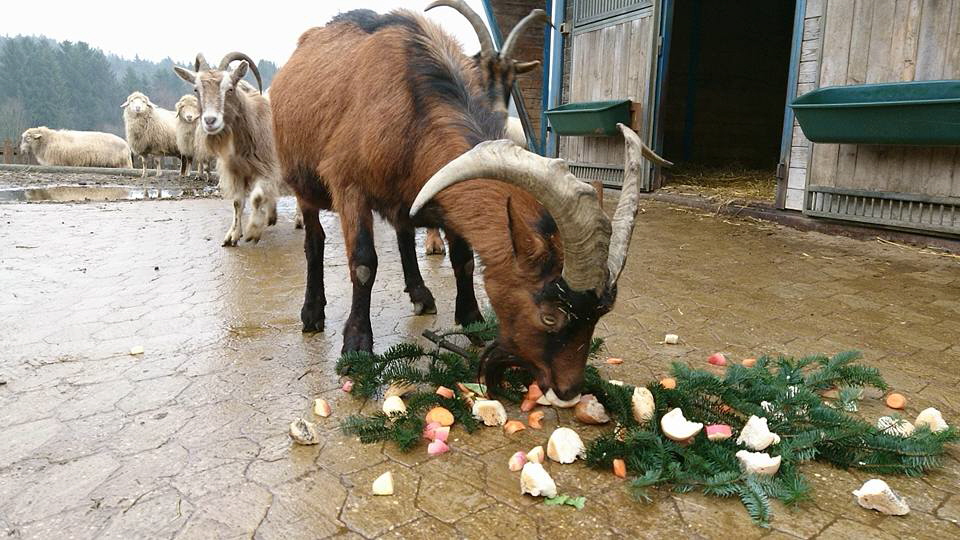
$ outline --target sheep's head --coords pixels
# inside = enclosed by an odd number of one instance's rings
[[[42,144],[44,138],[49,130],[45,127],[38,127],[36,128],[31,128],[24,131],[21,137],[20,152],[24,154],[32,152]]]
[[[633,131],[621,125],[627,144],[625,179],[618,207],[611,221],[602,210],[594,188],[574,177],[563,160],[545,159],[505,140],[484,142],[447,164],[426,183],[411,208],[411,216],[438,193],[452,185],[472,179],[495,179],[521,189],[519,196],[507,200],[504,219],[512,246],[513,262],[490,269],[485,274],[486,291],[501,324],[497,341],[485,351],[482,370],[488,385],[498,386],[507,367],[522,367],[533,373],[544,392],[551,390],[562,400],[574,398],[581,388],[593,331],[600,318],[612,309],[617,293],[617,282],[624,265],[638,207],[638,190],[643,156],[661,164],[668,164],[647,148]]]
[[[185,95],[176,103],[176,116],[179,120],[188,124],[193,124],[200,118],[200,109],[199,102],[196,96],[192,95]]]
[[[194,86],[194,91],[198,99],[202,121],[200,125],[206,134],[215,135],[227,128],[224,113],[230,101],[237,99],[238,85],[248,70],[252,70],[262,92],[262,81],[255,63],[245,54],[234,52],[225,56],[218,68],[211,68],[199,53],[193,71],[177,66],[173,67],[178,76]],[[229,64],[239,60],[239,64],[231,69]]]
[[[426,11],[443,6],[453,8],[462,14],[472,25],[480,42],[481,50],[474,58],[484,91],[490,100],[494,111],[506,114],[516,76],[533,70],[540,66],[540,61],[521,62],[513,58],[519,38],[530,25],[540,21],[551,25],[548,15],[542,9],[535,9],[515,26],[505,41],[500,51],[495,50],[493,40],[482,18],[462,0],[436,0],[427,7]]]
[[[121,108],[135,116],[145,114],[156,107],[145,94],[138,92],[132,92],[121,106]]]

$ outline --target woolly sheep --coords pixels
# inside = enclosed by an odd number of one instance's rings
[[[26,130],[21,136],[21,152],[33,154],[41,165],[88,167],[133,168],[130,149],[124,140],[116,135],[99,132],[55,130],[42,126]]]
[[[134,154],[141,156],[143,169],[142,177],[146,177],[146,157],[153,157],[157,165],[156,177],[161,175],[161,161],[164,156],[180,157],[176,139],[177,120],[174,112],[160,107],[151,102],[147,96],[140,92],[133,92],[122,105],[127,140]]]
[[[192,165],[196,165],[199,178],[206,178],[209,173],[211,156],[207,155],[202,146],[198,144],[199,137],[198,132],[199,128],[198,121],[201,113],[198,99],[193,95],[183,95],[175,107],[177,123],[176,136],[178,149],[181,156],[181,177],[188,176],[191,171]]]

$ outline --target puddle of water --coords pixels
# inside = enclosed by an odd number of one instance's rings
[[[209,196],[216,190],[210,187],[198,188],[142,188],[126,186],[72,185],[62,185],[31,188],[8,188],[0,189],[0,202],[69,202],[100,201],[153,200],[173,199],[186,197]]]

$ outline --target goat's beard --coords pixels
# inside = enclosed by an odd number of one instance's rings
[[[483,382],[486,386],[488,395],[491,396],[502,388],[505,372],[511,368],[517,368],[524,369],[531,372],[531,374],[536,375],[523,360],[503,349],[496,340],[486,347],[480,357],[479,372],[479,376],[483,378]]]

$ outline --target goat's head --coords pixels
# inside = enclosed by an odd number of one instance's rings
[[[196,96],[192,95],[185,95],[180,98],[176,104],[176,117],[180,120],[186,123],[191,124],[195,123],[200,117],[200,111],[199,102]]]
[[[237,99],[237,88],[248,69],[252,71],[262,93],[262,80],[256,65],[249,56],[238,52],[233,52],[226,55],[217,68],[210,68],[202,54],[197,55],[193,71],[177,66],[173,67],[178,76],[194,86],[194,91],[198,98],[202,120],[201,127],[206,134],[215,135],[223,131],[226,126],[224,112],[230,102]],[[240,61],[236,67],[231,68],[230,64],[235,61]]]
[[[531,71],[541,65],[539,61],[521,62],[513,58],[519,38],[528,27],[537,22],[551,23],[548,15],[542,9],[535,9],[515,26],[505,41],[501,50],[496,52],[493,40],[482,18],[462,0],[436,0],[427,7],[426,11],[443,6],[453,8],[459,12],[470,22],[480,42],[481,49],[475,58],[484,88],[483,89],[490,99],[494,111],[503,113],[507,112],[513,86],[517,75]]]
[[[627,144],[625,181],[616,213],[611,221],[602,210],[594,188],[575,178],[563,160],[542,158],[506,140],[484,142],[443,167],[423,187],[411,209],[412,216],[435,195],[454,184],[473,179],[495,179],[517,187],[533,196],[549,214],[536,217],[538,213],[519,206],[533,204],[524,194],[519,202],[508,199],[504,219],[512,243],[514,264],[501,268],[489,268],[485,274],[486,292],[499,318],[500,332],[497,340],[484,354],[482,370],[488,384],[496,388],[508,367],[522,367],[533,373],[542,389],[564,400],[574,398],[580,390],[595,324],[612,308],[617,292],[617,281],[625,263],[638,206],[638,190],[642,158],[646,157],[660,164],[669,164],[647,148],[633,131],[621,125]]]
[[[24,154],[34,152],[39,146],[43,144],[43,140],[49,131],[49,129],[45,127],[38,127],[36,128],[31,128],[24,131],[21,137],[20,152]]]
[[[145,94],[137,91],[130,94],[126,100],[121,106],[121,108],[137,116],[148,112],[156,107]]]

